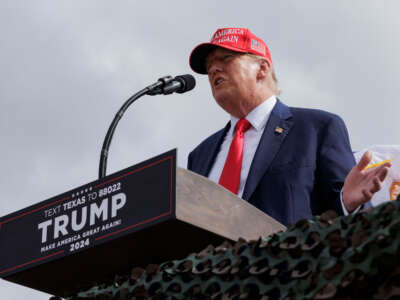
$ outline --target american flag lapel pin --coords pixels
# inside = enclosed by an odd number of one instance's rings
[[[283,133],[284,129],[282,127],[278,126],[275,128],[275,132],[279,134]]]

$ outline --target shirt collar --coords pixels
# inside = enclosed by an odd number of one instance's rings
[[[264,101],[252,110],[246,117],[246,118],[250,123],[255,130],[259,131],[264,129],[271,113],[277,101],[276,96],[274,95]],[[234,129],[239,119],[231,115],[231,126],[230,130],[233,134]]]

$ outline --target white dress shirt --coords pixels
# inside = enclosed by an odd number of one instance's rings
[[[262,136],[263,132],[273,108],[277,101],[275,96],[272,96],[260,104],[249,113],[245,118],[250,122],[251,126],[244,134],[244,142],[242,166],[238,192],[238,196],[241,197],[243,193],[245,185],[255,153]],[[239,120],[239,119],[231,115],[231,126],[225,137],[210,173],[208,177],[211,180],[218,183],[228,155],[229,149],[235,133],[234,131],[236,124]]]

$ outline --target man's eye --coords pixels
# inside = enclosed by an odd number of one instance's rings
[[[224,61],[226,61],[234,57],[233,56],[232,54],[228,54],[230,55],[225,55],[223,58]]]

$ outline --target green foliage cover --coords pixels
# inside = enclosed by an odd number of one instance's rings
[[[350,216],[338,218],[331,211],[311,220],[302,220],[282,232],[254,241],[241,240],[232,245],[226,242],[217,247],[209,246],[199,253],[193,254],[181,260],[169,261],[159,265],[149,265],[146,269],[134,268],[131,274],[114,278],[114,283],[99,285],[68,299],[72,300],[91,299],[267,299],[400,299],[400,271],[399,266],[400,232],[400,201],[394,201]]]

